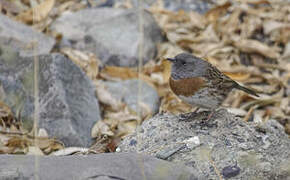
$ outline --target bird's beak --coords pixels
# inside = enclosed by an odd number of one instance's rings
[[[166,60],[173,62],[175,62],[176,59],[174,58],[166,58]]]

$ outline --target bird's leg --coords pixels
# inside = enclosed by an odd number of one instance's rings
[[[181,118],[184,122],[185,118],[187,120],[192,120],[194,117],[195,119],[196,113],[199,109],[199,107],[197,107],[194,111],[189,113],[183,114],[181,114]]]
[[[192,112],[190,112],[189,118],[191,118],[195,117],[197,112],[200,108],[198,107]]]
[[[210,112],[210,113],[207,118],[206,121],[208,121],[212,118],[216,111],[214,110],[216,109],[212,109]]]

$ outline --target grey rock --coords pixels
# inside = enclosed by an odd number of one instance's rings
[[[215,169],[216,168],[224,179],[266,179],[270,180],[275,179],[290,179],[290,142],[289,138],[285,133],[283,127],[276,120],[269,120],[260,125],[253,122],[246,122],[223,110],[220,110],[211,121],[206,121],[208,113],[204,112],[189,114],[182,114],[177,116],[166,114],[161,114],[145,121],[141,126],[141,130],[137,133],[131,135],[125,138],[118,147],[118,151],[125,152],[136,151],[163,158],[173,162],[181,162],[193,168],[208,179],[219,179]],[[261,132],[261,125],[263,129]]]
[[[0,170],[0,179],[3,180],[29,180],[26,176],[25,178],[22,172],[19,172],[19,170],[15,168],[12,168],[10,169],[2,171],[4,170]]]
[[[39,127],[47,130],[50,135],[59,139],[67,146],[89,146],[92,142],[90,131],[94,123],[100,119],[100,115],[98,101],[95,96],[95,87],[91,81],[80,68],[71,61],[62,55],[56,53],[49,55],[43,55],[39,56],[39,97],[40,105],[39,110],[40,112]],[[4,94],[1,98],[7,105],[11,107],[15,115],[21,111],[21,117],[25,128],[31,129],[33,123],[34,101],[33,86],[34,88],[33,57],[22,57],[16,52],[7,47],[0,57],[0,82],[2,86]]]
[[[163,0],[164,6],[164,8],[173,11],[183,10],[188,11],[195,11],[202,14],[206,12],[211,8],[214,6],[214,0]],[[127,0],[106,0],[104,1],[94,0],[92,4],[91,3],[92,6],[103,7],[111,7],[115,5],[117,4],[115,3],[123,3]],[[156,3],[156,0],[146,0],[140,1],[136,0],[131,0],[131,4],[132,4],[135,9],[136,7],[141,6],[145,8],[149,8],[151,6],[155,3]],[[143,4],[140,4],[141,1]]]
[[[0,14],[0,45],[4,46],[3,45],[12,47],[19,52],[21,56],[32,56],[46,54],[50,52],[55,43],[55,40],[43,34],[32,29],[32,28],[18,22],[12,20],[5,16]],[[1,55],[1,50],[0,53]]]
[[[112,82],[108,81],[104,82],[104,84],[112,95],[115,98],[120,101],[122,101],[127,104],[130,109],[136,112],[138,111],[138,88],[140,82],[141,88],[140,87],[141,92],[140,101],[145,104],[149,108],[152,113],[153,114],[157,113],[159,109],[159,97],[156,90],[145,82],[141,80],[133,79],[132,80],[128,80],[116,82]]]
[[[210,0],[172,0],[164,0],[164,5],[168,10],[177,11],[183,9],[181,10],[190,11],[195,11],[202,14],[206,13],[206,12],[214,6],[214,1]]]
[[[84,156],[41,156],[37,157],[33,156],[13,155],[1,155],[0,162],[0,175],[1,179],[17,179],[18,176],[22,179],[35,179],[36,176],[43,180],[48,180],[52,179],[57,180],[66,179],[89,180],[114,180],[118,179],[123,180],[136,180],[140,179],[161,180],[173,180],[180,179],[185,180],[202,179],[202,177],[194,171],[181,164],[171,163],[146,155],[144,155],[133,153],[109,153],[107,154],[103,154]],[[34,167],[36,163],[37,167]],[[9,178],[11,177],[15,177],[17,178]]]
[[[90,7],[113,7],[113,6],[115,2],[115,0],[100,0],[102,1],[98,0],[90,0],[92,1],[83,0],[83,3],[87,4],[89,8]]]
[[[94,53],[101,59],[104,64],[120,66],[135,66],[138,64],[139,42],[141,35],[139,31],[139,20],[138,11],[134,9],[130,10],[111,8],[98,8],[94,9],[87,9],[79,11],[75,13],[67,13],[58,18],[52,25],[52,29],[62,34],[64,38],[65,45],[60,46],[71,46],[77,49],[89,51]],[[161,30],[155,21],[152,15],[147,11],[142,11],[144,26],[143,59],[144,63],[156,56],[157,50],[157,43],[161,42],[163,38]]]

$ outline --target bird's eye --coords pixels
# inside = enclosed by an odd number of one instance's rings
[[[186,65],[186,62],[184,61],[180,62],[183,64],[181,65]]]

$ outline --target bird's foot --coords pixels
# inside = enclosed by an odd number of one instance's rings
[[[203,121],[209,121],[213,119],[214,118],[216,114],[216,110],[215,109],[210,111],[209,112],[209,113],[206,119],[203,119]]]
[[[190,121],[196,118],[196,117],[198,113],[196,112],[200,109],[198,108],[196,108],[193,112],[182,114],[180,116],[180,121]]]

